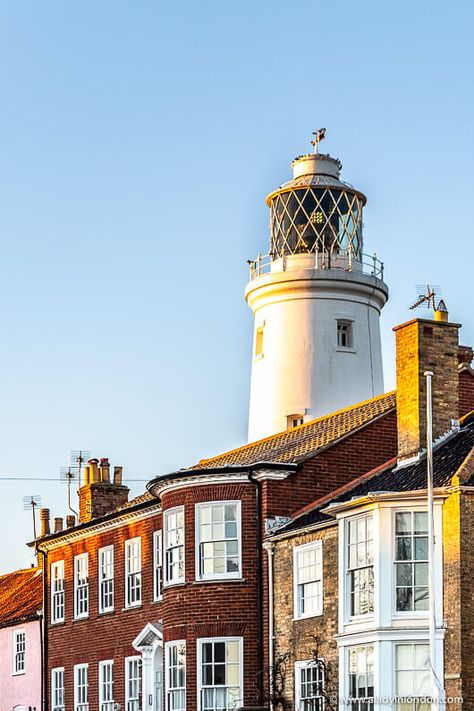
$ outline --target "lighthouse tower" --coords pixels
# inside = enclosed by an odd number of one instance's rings
[[[383,279],[383,264],[374,257],[363,253],[362,212],[367,199],[361,192],[340,179],[341,162],[318,152],[296,158],[292,163],[293,179],[268,195],[266,202],[270,209],[270,250],[267,256],[260,255],[250,265],[250,278],[245,293],[247,302],[255,315],[249,419],[249,441],[260,439],[377,395],[384,392],[379,323],[380,313],[388,298],[388,289]]]

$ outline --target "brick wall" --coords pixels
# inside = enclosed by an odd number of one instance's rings
[[[452,419],[458,418],[459,410],[458,341],[459,324],[416,319],[395,328],[396,339],[397,405],[398,427],[398,450],[400,458],[414,456],[425,446],[426,438],[426,385],[424,375],[424,371],[433,371],[433,435],[435,439],[450,429]]]
[[[185,639],[187,651],[187,709],[196,709],[197,688],[196,667],[197,638],[220,637],[237,636],[243,638],[244,660],[244,697],[246,706],[257,706],[259,702],[259,684],[261,680],[258,641],[258,576],[257,517],[255,485],[249,482],[233,484],[217,484],[198,487],[185,487],[174,492],[164,493],[162,498],[163,512],[178,506],[185,506],[185,584],[166,587],[163,593],[163,622],[165,642]],[[237,500],[241,501],[242,533],[242,580],[206,581],[195,580],[195,505],[199,502]]]
[[[319,649],[319,657],[323,658],[328,668],[326,683],[326,692],[330,697],[338,692],[338,651],[335,637],[337,633],[338,617],[338,525],[276,542],[274,553],[274,608],[275,630],[275,659],[278,665],[278,660],[288,655],[284,665],[284,697],[290,703],[294,703],[295,662],[313,659],[315,649]],[[293,570],[293,547],[322,539],[323,575],[323,615],[294,621]]]
[[[147,622],[161,619],[161,603],[153,601],[153,532],[161,529],[161,513],[144,520],[126,523],[119,528],[85,537],[81,540],[59,546],[49,553],[48,564],[60,560],[65,560],[65,624],[49,625],[48,658],[49,679],[51,679],[50,669],[57,667],[65,667],[66,711],[71,711],[73,707],[73,665],[84,663],[89,663],[89,677],[90,709],[98,709],[98,664],[100,660],[113,659],[115,671],[115,700],[124,707],[125,696],[124,681],[124,657],[137,655],[131,644]],[[126,540],[141,535],[142,543],[142,607],[135,609],[124,610],[125,602],[124,544]],[[99,614],[98,601],[98,548],[114,544],[114,613]],[[88,619],[74,620],[73,556],[85,552],[89,552],[89,615]],[[51,609],[49,600],[48,609],[48,623]]]
[[[474,410],[474,372],[470,369],[461,369],[459,376],[459,415],[462,416]]]

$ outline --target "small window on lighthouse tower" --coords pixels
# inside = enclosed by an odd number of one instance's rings
[[[352,322],[345,320],[337,320],[337,342],[338,348],[353,348],[353,343]]]
[[[294,414],[287,416],[287,429],[291,429],[295,427],[297,427],[303,424],[304,424],[304,416],[301,414]]]
[[[263,347],[264,329],[263,325],[256,329],[255,344],[255,357],[257,358],[263,356]]]

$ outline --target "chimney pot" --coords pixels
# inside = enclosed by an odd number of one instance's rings
[[[76,517],[73,515],[67,515],[66,518],[66,526],[68,529],[74,527],[76,522]]]
[[[110,466],[108,458],[101,458],[100,461],[100,481],[105,482],[109,482],[110,480]]]
[[[114,469],[114,484],[117,485],[121,485],[122,483],[122,479],[123,467],[119,466],[115,466]]]
[[[99,477],[98,466],[99,460],[95,458],[89,460],[88,463],[90,466],[90,483],[94,483],[98,481],[99,481]]]
[[[54,533],[58,533],[62,531],[63,529],[63,518],[61,517],[58,517],[54,518]]]
[[[50,510],[46,508],[42,508],[39,510],[40,524],[41,524],[40,531],[40,537],[46,536],[50,534]]]

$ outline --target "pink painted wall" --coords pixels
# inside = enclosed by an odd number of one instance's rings
[[[39,620],[19,625],[0,628],[0,711],[12,711],[18,707],[18,711],[24,706],[27,711],[30,706],[37,711],[41,711],[41,660],[40,629]],[[25,673],[13,675],[13,634],[14,630],[24,630],[26,634]]]

